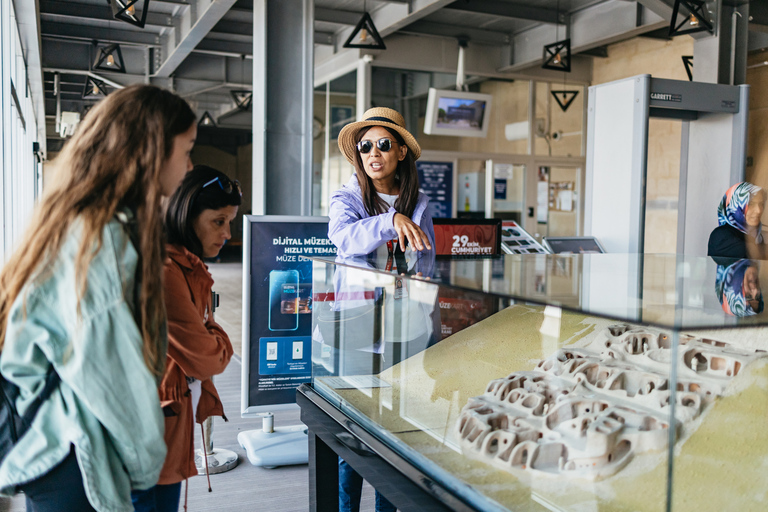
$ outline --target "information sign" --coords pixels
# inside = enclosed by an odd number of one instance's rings
[[[427,162],[417,161],[416,163],[419,179],[420,189],[429,199],[428,214],[435,218],[450,218],[453,214],[453,162]]]
[[[337,250],[327,237],[328,217],[245,216],[245,234],[243,325],[242,414],[248,416],[295,406],[295,389],[302,383],[309,382],[311,377],[312,266],[309,256],[334,256]]]

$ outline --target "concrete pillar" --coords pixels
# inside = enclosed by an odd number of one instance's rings
[[[749,0],[718,0],[706,4],[709,9],[710,20],[714,21],[714,34],[703,32],[692,34],[695,40],[694,45],[694,58],[693,77],[694,81],[724,84],[739,85],[746,82],[746,67],[748,40]]]
[[[313,32],[314,4],[312,0],[254,0],[253,129],[253,213],[273,215],[311,215],[313,78]]]

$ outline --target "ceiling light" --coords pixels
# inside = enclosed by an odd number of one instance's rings
[[[543,51],[543,57],[544,61],[542,68],[546,69],[569,72],[571,71],[571,53],[570,38],[550,44],[545,45]]]
[[[105,83],[100,80],[94,78],[90,76],[86,78],[85,86],[82,95],[82,99],[95,99],[104,97],[108,94]]]
[[[116,44],[110,44],[110,45],[98,47],[96,58],[93,65],[93,70],[98,70],[125,73],[126,71],[120,45]]]
[[[113,18],[131,24],[140,28],[144,28],[148,12],[150,0],[109,0],[112,11]]]
[[[214,120],[208,111],[205,111],[199,122],[198,121],[198,126],[204,126],[215,127],[216,125],[215,121]]]
[[[387,48],[378,32],[369,13],[365,12],[353,31],[343,46],[345,48],[355,48],[383,50]]]
[[[703,31],[715,32],[713,25],[709,20],[708,12],[706,9],[706,4],[704,0],[675,0],[669,26],[669,37]],[[678,15],[682,6],[689,14],[679,23],[677,23]]]

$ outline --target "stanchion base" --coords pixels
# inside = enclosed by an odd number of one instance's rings
[[[214,448],[213,453],[207,456],[208,468],[208,474],[216,474],[225,472],[230,470],[237,466],[238,462],[238,457],[236,453],[232,451],[224,449]],[[195,462],[199,475],[206,475],[205,464],[206,459],[201,449],[195,450]]]
[[[308,464],[308,438],[304,424],[286,427],[275,427],[274,432],[266,433],[261,430],[242,431],[237,435],[238,443],[246,450],[248,460],[254,465],[269,468],[288,465]]]

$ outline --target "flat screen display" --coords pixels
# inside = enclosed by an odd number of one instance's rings
[[[451,97],[440,97],[438,100],[438,112],[436,128],[457,129],[465,130],[463,129],[481,130],[486,110],[486,101],[482,100],[476,100]]]
[[[425,118],[424,133],[431,135],[443,135],[461,137],[487,137],[493,96],[488,94],[430,88],[427,101],[427,106]]]
[[[500,243],[501,219],[453,219],[433,218],[435,234],[436,250],[436,256],[457,256],[496,255],[500,253]]]
[[[605,252],[595,237],[545,237],[544,240],[554,254],[576,254],[601,253]]]

